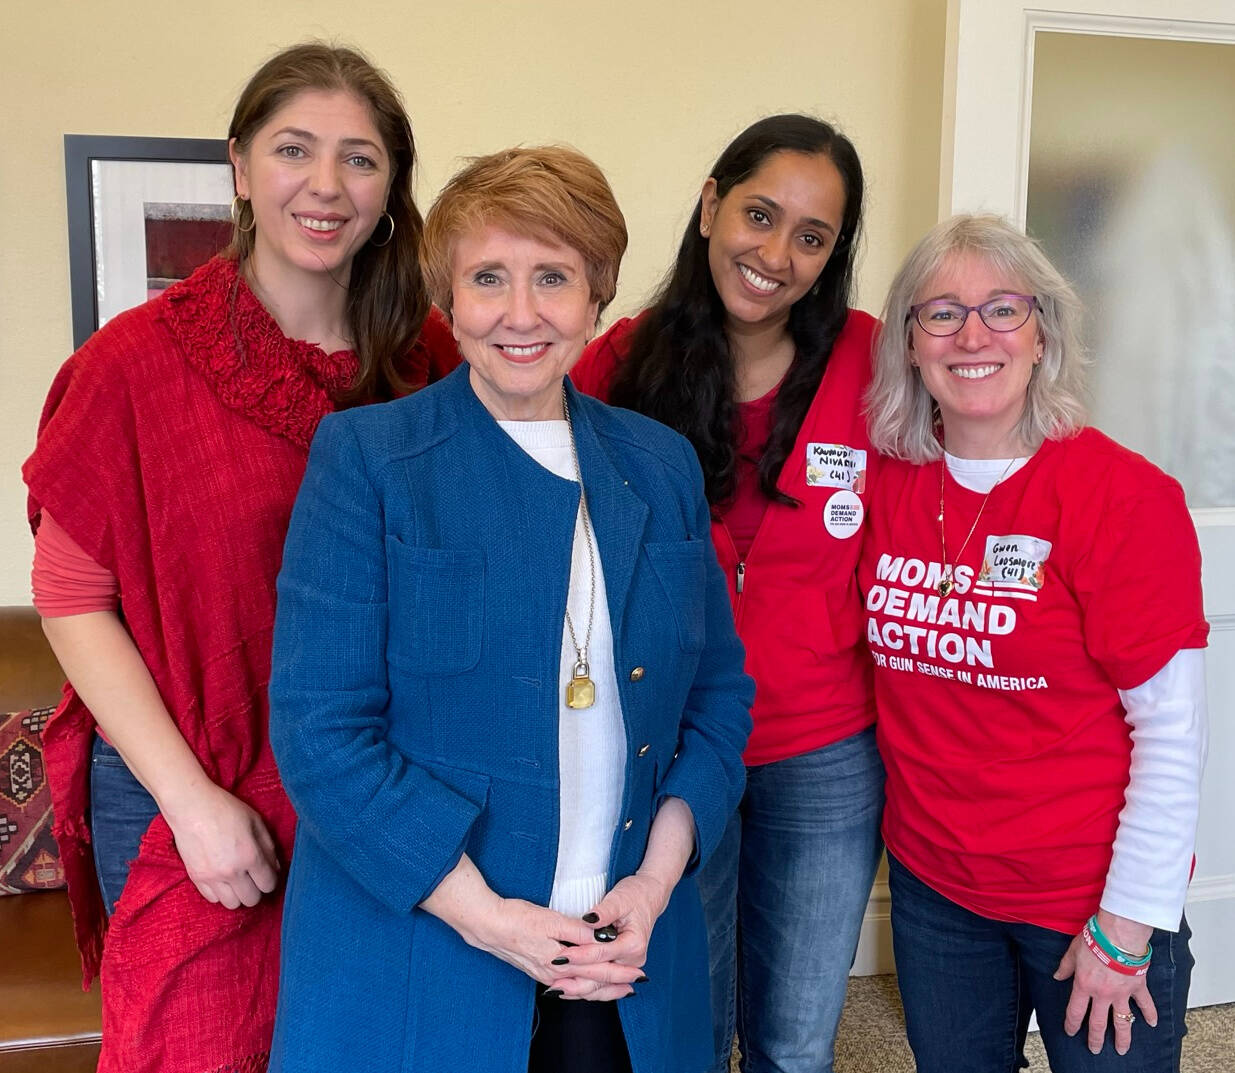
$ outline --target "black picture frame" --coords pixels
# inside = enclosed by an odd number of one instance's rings
[[[101,267],[97,240],[100,233],[100,216],[95,179],[97,163],[113,161],[157,164],[168,163],[198,165],[211,168],[226,167],[228,188],[231,183],[226,140],[65,134],[64,139],[72,328],[74,350],[101,326],[99,300]],[[206,180],[213,183],[222,178],[221,173]],[[211,202],[211,207],[217,209],[217,202]]]

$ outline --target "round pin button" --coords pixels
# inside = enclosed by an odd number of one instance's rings
[[[846,539],[859,532],[864,516],[864,509],[861,499],[853,492],[846,489],[835,492],[828,500],[823,509],[823,522],[829,534],[838,539]]]

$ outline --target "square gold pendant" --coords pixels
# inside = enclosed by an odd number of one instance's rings
[[[595,699],[595,686],[590,677],[573,677],[566,687],[566,704],[569,709],[583,709],[593,706]]]

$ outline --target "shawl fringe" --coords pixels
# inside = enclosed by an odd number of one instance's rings
[[[269,1065],[269,1051],[251,1055],[202,1071],[202,1073],[266,1073]]]

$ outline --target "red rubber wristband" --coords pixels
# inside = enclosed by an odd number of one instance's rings
[[[1148,973],[1149,963],[1136,967],[1122,965],[1109,956],[1098,944],[1086,923],[1082,929],[1081,935],[1090,952],[1107,968],[1126,976],[1143,977]]]

